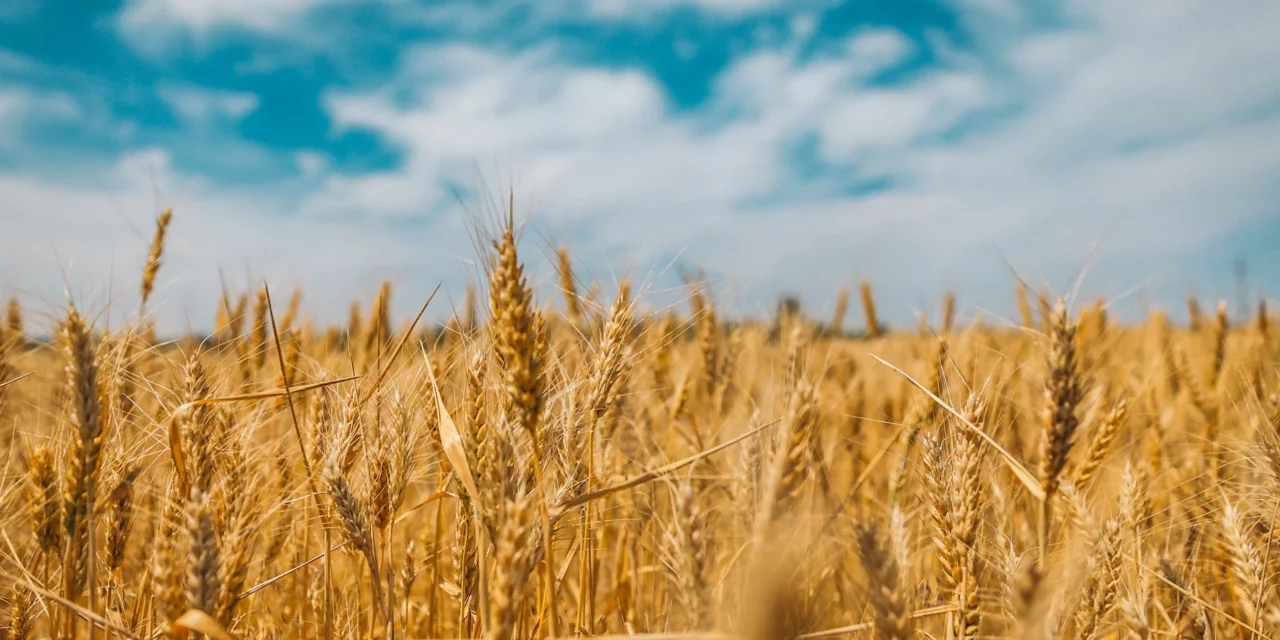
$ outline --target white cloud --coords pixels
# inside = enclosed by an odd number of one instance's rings
[[[791,35],[794,40],[802,43],[807,40],[816,32],[818,24],[818,19],[816,15],[809,13],[804,13],[796,16],[791,19],[788,26]]]
[[[0,87],[0,153],[11,153],[25,150],[28,146],[27,138],[32,128],[53,123],[64,125],[85,119],[85,113],[71,96],[61,91],[45,91],[21,87]]]
[[[420,51],[411,58],[400,84],[386,92],[363,95],[336,95],[327,100],[339,127],[366,127],[379,132],[408,153],[404,166],[394,171],[355,178],[335,176],[311,202],[311,210],[359,210],[403,215],[420,213],[453,198],[437,184],[443,178],[468,183],[477,163],[509,162],[545,188],[567,187],[584,168],[596,174],[612,163],[627,162],[611,154],[629,154],[639,163],[667,141],[680,138],[678,131],[666,132],[664,97],[652,80],[635,71],[609,71],[568,67],[554,62],[547,52],[533,52],[512,60],[469,47],[448,47]],[[398,89],[414,91],[422,107],[398,108],[390,92]],[[601,175],[601,181],[619,182]],[[626,180],[637,180],[634,171]]]
[[[719,14],[732,15],[741,15],[764,10],[773,9],[786,5],[782,0],[585,0],[589,10],[596,15],[610,17],[623,17],[640,15],[669,9],[673,7],[688,6]]]
[[[231,0],[128,0],[117,16],[117,26],[140,50],[159,52],[175,41],[189,37],[203,43],[220,29],[241,29],[261,34],[284,35],[318,44],[306,32],[306,20],[314,11],[328,6],[360,3],[389,10],[402,19],[447,26],[465,32],[493,27],[511,16],[519,16],[523,26],[537,26],[553,21],[586,17],[604,21],[645,19],[681,7],[691,7],[712,15],[736,17],[782,8],[787,4],[778,0],[568,0],[562,2],[545,2],[534,0],[499,0],[483,3],[460,0],[438,0],[428,3],[403,3],[392,0]]]
[[[61,92],[48,92],[19,88],[0,87],[0,122],[10,125],[20,124],[21,119],[37,117],[56,119],[71,119],[81,115],[79,107],[69,95]]]
[[[983,106],[989,93],[983,79],[968,74],[941,74],[915,85],[911,91],[877,90],[856,93],[834,101],[820,125],[823,149],[829,159],[838,160],[857,154],[885,148],[898,149],[925,135],[944,131],[955,124],[958,119]]]
[[[864,68],[868,75],[901,62],[914,48],[914,44],[899,31],[887,29],[875,29],[862,32],[847,41],[846,52],[854,63]]]
[[[329,169],[331,164],[328,158],[320,153],[309,151],[302,151],[294,154],[294,160],[299,170],[303,176],[311,178],[323,175]]]
[[[217,27],[234,26],[262,32],[278,31],[316,7],[343,0],[272,0],[268,2],[253,0],[130,0],[119,15],[119,25],[128,33],[141,35],[150,30],[177,27],[198,35],[206,35]]]
[[[205,124],[215,120],[238,121],[256,110],[259,104],[259,98],[251,93],[210,89],[192,86],[169,85],[160,88],[159,93],[162,98],[185,119],[194,124]]]

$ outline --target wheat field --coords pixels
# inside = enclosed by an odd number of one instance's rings
[[[690,281],[679,307],[650,309],[643,290],[587,291],[563,248],[551,265],[517,253],[519,225],[508,215],[480,242],[484,277],[447,325],[392,320],[389,284],[341,326],[320,326],[299,314],[302,291],[209,292],[221,300],[213,335],[159,336],[147,320],[147,303],[164,260],[167,211],[157,221],[134,322],[103,332],[92,311],[67,304],[49,340],[24,330],[24,308],[12,301],[0,338],[0,434],[8,454],[0,488],[0,583],[8,638],[744,638],[1271,638],[1280,633],[1277,517],[1280,513],[1280,351],[1264,305],[1250,318],[1204,313],[1189,299],[1190,326],[1176,326],[1157,310],[1134,324],[1109,319],[1106,307],[1031,291],[1019,281],[1013,322],[955,323],[956,297],[947,296],[942,317],[916,328],[880,326],[870,283],[859,287],[866,332],[844,332],[850,292],[836,292],[832,318],[813,318],[786,304],[773,319],[747,321],[718,315],[714,287]],[[560,275],[556,296],[535,296],[526,267]]]

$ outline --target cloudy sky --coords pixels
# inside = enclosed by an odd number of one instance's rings
[[[540,283],[550,283],[549,248],[568,242],[584,279],[611,285],[624,274],[648,284],[655,300],[687,270],[705,269],[726,307],[763,313],[780,292],[797,293],[814,313],[825,313],[839,287],[869,278],[890,321],[909,322],[916,311],[936,312],[943,290],[956,289],[964,312],[1013,316],[1010,267],[1034,285],[1061,291],[1085,264],[1084,296],[1105,295],[1123,315],[1153,302],[1177,309],[1186,292],[1236,300],[1235,260],[1246,259],[1252,295],[1280,293],[1280,4],[1271,0],[1086,0],[1071,2],[996,0],[788,0],[431,0],[128,0],[112,2],[0,0],[0,294],[17,294],[35,310],[54,311],[69,295],[83,305],[131,307],[156,212],[172,204],[175,218],[154,314],[167,327],[209,327],[220,279],[237,289],[266,278],[277,291],[304,285],[306,311],[331,320],[386,278],[395,283],[397,310],[414,308],[439,281],[454,301],[476,271],[469,224],[509,187],[527,224],[524,242]]]

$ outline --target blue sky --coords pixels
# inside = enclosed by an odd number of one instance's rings
[[[1246,258],[1254,294],[1274,295],[1280,265],[1280,69],[1280,3],[1259,0],[1219,3],[1189,1],[864,0],[846,3],[766,0],[491,0],[484,2],[384,0],[126,0],[114,2],[7,0],[0,5],[0,286],[49,311],[71,296],[85,304],[129,307],[157,209],[170,204],[177,211],[155,315],[166,326],[208,327],[220,278],[237,287],[266,277],[277,289],[305,286],[307,311],[332,320],[386,277],[398,286],[397,307],[407,311],[440,280],[455,300],[476,271],[469,224],[491,196],[512,187],[528,225],[524,243],[541,282],[550,281],[549,246],[568,241],[586,279],[611,285],[625,272],[660,293],[685,269],[705,269],[731,310],[761,313],[780,292],[798,293],[813,312],[824,314],[839,287],[869,278],[890,321],[909,322],[916,311],[935,312],[945,289],[958,289],[965,314],[1013,315],[1009,265],[1034,285],[1063,290],[1086,262],[1085,296],[1104,295],[1124,314],[1151,302],[1176,308],[1188,290],[1209,297],[1234,297],[1233,260]]]

